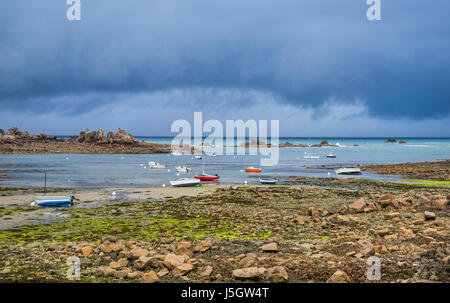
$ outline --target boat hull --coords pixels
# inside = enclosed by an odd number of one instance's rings
[[[261,169],[255,168],[247,168],[244,170],[248,173],[260,173],[261,171]]]
[[[197,186],[201,185],[200,180],[196,179],[182,179],[184,180],[169,181],[170,184],[175,187],[188,187]]]
[[[44,207],[68,207],[73,206],[73,203],[70,197],[36,197],[35,201],[37,206]]]
[[[266,179],[260,178],[259,180],[261,184],[275,184],[280,180],[276,179]]]
[[[197,176],[199,175],[193,177],[202,181],[208,181],[217,180],[221,177],[217,176]]]
[[[335,172],[338,175],[361,175],[361,170],[358,168],[342,168],[340,169],[336,169]]]

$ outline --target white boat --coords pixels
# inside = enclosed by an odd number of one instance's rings
[[[337,156],[332,153],[328,154],[327,153],[326,158],[337,158],[335,157]]]
[[[211,157],[215,157],[218,155],[214,152],[212,153],[207,154]]]
[[[304,159],[318,159],[321,158],[317,155],[311,154],[309,152],[310,141],[310,138],[309,137],[308,146],[305,152],[304,153]]]
[[[308,152],[305,152],[304,159],[319,159],[320,157],[320,156],[309,154],[306,153]]]
[[[195,155],[195,157],[194,158],[198,160],[201,160],[202,158],[202,156],[200,155]]]
[[[171,154],[171,155],[176,156],[182,156],[183,154],[181,152],[177,151],[173,151]]]
[[[163,169],[167,167],[163,164],[158,163],[158,162],[157,162],[152,161],[148,162],[149,167],[152,169]]]
[[[177,187],[183,187],[196,186],[201,185],[201,184],[199,179],[191,178],[180,178],[180,179],[173,181],[169,181],[172,186]]]
[[[75,200],[80,201],[73,196],[69,197],[70,196],[37,196],[39,197],[35,197],[35,201],[31,204],[32,206],[51,207],[67,207],[72,206],[74,205],[73,201]]]
[[[277,178],[259,178],[260,183],[263,184],[275,184],[280,180]]]
[[[182,172],[186,173],[191,170],[190,169],[190,168],[183,166],[178,166],[177,168],[176,166],[176,171],[178,172]]]
[[[360,175],[361,173],[361,172],[360,168],[338,168],[340,169],[336,169],[335,172],[338,175]]]

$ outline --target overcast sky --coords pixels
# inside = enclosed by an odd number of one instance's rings
[[[170,135],[170,124],[177,119],[192,120],[194,111],[203,111],[205,119],[280,119],[280,136],[450,136],[450,0],[382,0],[382,20],[370,22],[366,19],[366,0],[146,0],[82,0],[82,20],[71,22],[66,19],[66,0],[0,0],[0,128],[6,129],[14,125],[32,132],[43,131],[52,134],[74,134],[85,128],[117,129],[121,127],[137,135]]]

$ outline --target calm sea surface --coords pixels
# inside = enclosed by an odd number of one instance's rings
[[[47,171],[47,186],[54,187],[141,187],[169,185],[168,181],[200,173],[202,169],[202,161],[193,159],[193,155],[176,156],[165,154],[133,155],[90,155],[68,154],[53,154],[49,155],[0,155],[0,169],[11,178],[0,179],[0,185],[25,187],[30,186],[43,186],[44,180],[43,171]],[[309,148],[310,153],[320,156],[320,159],[303,159],[305,148],[281,148],[278,165],[270,167],[263,167],[263,175],[278,176],[336,177],[333,170],[307,169],[300,166],[307,165],[318,165],[341,164],[347,166],[359,164],[382,163],[396,163],[450,159],[450,138],[395,138],[399,140],[406,140],[407,144],[391,143],[383,143],[387,138],[310,138],[310,144],[316,144],[325,139],[331,144],[339,143],[340,147]],[[220,175],[220,184],[227,184],[258,183],[257,179],[251,178],[241,170],[248,166],[260,167],[260,155],[219,155],[215,157],[204,156],[205,172]],[[136,137],[140,140],[159,143],[171,143],[172,137]],[[308,144],[309,138],[280,138],[280,143],[288,141],[294,144]],[[381,176],[363,172],[362,178],[396,180],[399,176]],[[147,168],[149,160],[166,164],[167,169],[157,170]],[[175,166],[184,165],[192,169],[190,173],[177,175]],[[337,159],[329,159],[325,157],[329,152],[336,155]],[[216,140],[216,148],[222,148]],[[236,140],[237,144],[243,140]]]

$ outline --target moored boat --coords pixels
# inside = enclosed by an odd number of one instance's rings
[[[190,168],[183,166],[178,166],[177,168],[176,166],[176,171],[178,172],[182,172],[186,173],[191,170],[190,169]]]
[[[259,178],[260,183],[263,184],[275,184],[280,180],[277,178]]]
[[[151,161],[149,162],[148,163],[149,167],[152,169],[162,169],[166,168],[166,165],[158,163],[158,162]]]
[[[216,174],[217,175],[212,175],[204,173],[203,173],[199,175],[197,175],[197,174],[193,177],[202,181],[207,181],[218,180],[220,177]]]
[[[348,168],[340,168],[335,170],[335,173],[338,175],[360,175],[361,173],[361,172],[360,168],[350,168],[346,167]]]
[[[246,173],[247,172],[256,173],[260,173],[262,170],[259,168],[251,167],[247,167],[249,168],[245,168]]]
[[[184,187],[197,186],[202,184],[200,182],[201,180],[193,178],[180,178],[180,179],[173,181],[169,181],[170,184],[175,187]]]

